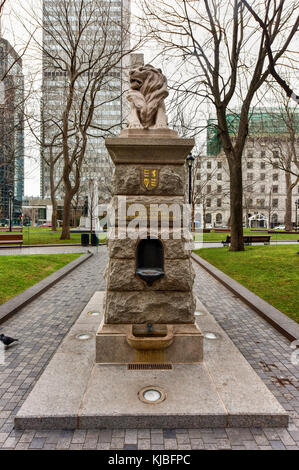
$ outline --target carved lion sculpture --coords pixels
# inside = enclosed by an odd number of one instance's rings
[[[161,69],[157,69],[149,64],[130,70],[130,81],[131,89],[128,93],[127,98],[131,104],[131,108],[128,117],[128,128],[143,128],[147,129],[166,128],[168,127],[168,120],[166,114],[164,99],[168,96],[167,85],[167,79],[162,73]]]

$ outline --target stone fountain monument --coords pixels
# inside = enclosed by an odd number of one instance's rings
[[[115,212],[115,226],[108,242],[109,258],[106,274],[107,285],[104,303],[104,318],[96,337],[96,363],[162,362],[173,363],[199,363],[203,356],[203,337],[194,319],[195,301],[193,294],[194,271],[192,267],[188,245],[191,238],[184,225],[185,215],[185,160],[194,145],[193,139],[178,138],[177,132],[168,128],[164,99],[168,96],[167,81],[161,71],[148,64],[130,70],[130,89],[128,96],[131,106],[128,118],[128,128],[120,133],[120,137],[106,139],[106,146],[115,165],[113,208]],[[137,213],[139,225],[137,230],[135,221]]]
[[[131,106],[127,129],[121,132],[120,137],[107,139],[106,144],[115,166],[114,197],[115,223],[108,239],[109,258],[106,270],[106,292],[95,292],[60,345],[15,418],[15,428],[22,429],[173,428],[265,426],[284,426],[288,424],[287,414],[211,314],[193,294],[194,274],[190,257],[190,237],[185,229],[183,213],[185,198],[185,159],[194,144],[193,140],[179,138],[176,132],[168,128],[164,100],[167,95],[167,82],[161,71],[145,64],[130,71],[131,89],[128,96]],[[194,315],[195,306],[198,313],[196,324]],[[203,339],[205,339],[205,352],[203,358]]]

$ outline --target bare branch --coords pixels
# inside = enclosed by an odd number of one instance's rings
[[[250,12],[254,18],[259,24],[265,36],[265,45],[267,52],[269,63],[268,69],[270,73],[277,82],[284,90],[287,96],[291,98],[298,104],[299,102],[299,98],[286,82],[277,72],[275,68],[275,64],[278,57],[274,58],[272,53],[271,40],[266,23],[265,23],[248,3],[246,0],[240,0],[246,7]],[[299,21],[299,14],[288,36],[282,49],[286,49],[297,31],[298,31]],[[281,15],[283,7],[283,1],[281,1],[275,13]]]

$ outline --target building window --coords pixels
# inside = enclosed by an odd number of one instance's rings
[[[273,225],[277,225],[278,221],[278,216],[277,214],[273,214],[271,220],[272,218],[272,223]]]
[[[247,158],[253,158],[253,152],[247,152]]]
[[[278,181],[278,173],[274,173],[276,174],[273,174],[273,181]]]
[[[253,173],[248,173],[247,176],[247,180],[252,181],[253,179]]]
[[[219,209],[222,205],[222,200],[221,199],[217,199],[217,206]]]
[[[207,173],[207,180],[211,180],[211,173]]]
[[[206,205],[207,207],[211,207],[211,200],[209,197],[206,201]]]
[[[223,162],[219,161],[217,163],[217,168],[220,169],[222,168],[222,163]]]
[[[217,175],[217,180],[220,181],[222,180],[222,175],[223,174],[219,173]]]
[[[272,202],[272,207],[274,208],[278,208],[278,199],[273,199]]]
[[[247,162],[247,169],[253,169],[253,162]]]
[[[207,213],[205,217],[205,219],[206,223],[210,224],[212,219],[211,214],[209,213]]]
[[[222,214],[218,213],[216,215],[216,224],[222,224]]]
[[[265,204],[265,200],[263,199],[257,199],[257,206],[261,208],[263,208]]]
[[[248,199],[247,203],[248,205],[248,207],[252,207],[253,203],[253,200],[252,199]]]
[[[207,185],[207,194],[211,193],[211,185]]]
[[[265,173],[261,173],[260,176],[260,178],[261,180],[265,180]]]
[[[275,150],[274,152],[273,150],[273,157],[275,158],[279,158],[279,151]]]
[[[273,193],[278,193],[278,186],[276,185],[274,186],[273,186],[272,190],[273,188]]]
[[[217,193],[221,193],[222,191],[222,187],[223,186],[219,185],[217,187]]]
[[[265,192],[265,185],[262,185],[260,188],[260,192],[263,193]]]
[[[211,163],[209,160],[207,163],[207,169],[211,169]]]
[[[261,169],[265,169],[265,162],[261,162],[260,167]]]
[[[197,172],[197,180],[200,180],[201,178],[201,173],[199,172]]]
[[[261,151],[261,158],[265,158],[265,151]]]

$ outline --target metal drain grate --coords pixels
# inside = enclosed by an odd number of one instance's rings
[[[171,370],[172,368],[172,364],[166,363],[130,363],[132,364],[128,364],[128,370]]]

